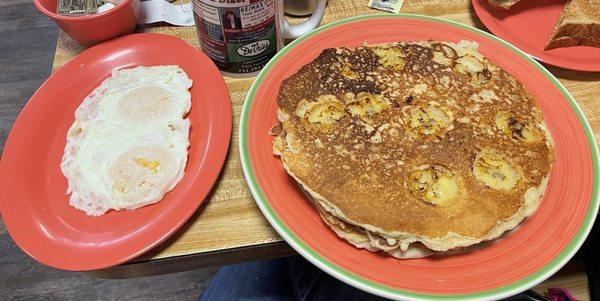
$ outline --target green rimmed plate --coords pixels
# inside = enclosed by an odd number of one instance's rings
[[[329,24],[293,42],[277,54],[261,72],[248,93],[240,121],[240,150],[243,169],[254,198],[269,222],[292,247],[311,262],[338,279],[374,294],[397,299],[444,299],[448,300],[497,299],[521,292],[546,279],[559,269],[575,254],[592,227],[598,208],[598,153],[589,124],[571,95],[547,70],[524,53],[507,43],[482,31],[456,22],[425,16],[403,14],[361,16]],[[276,97],[281,81],[312,60],[325,48],[342,46],[355,47],[365,43],[374,44],[405,40],[424,40],[428,39],[451,41],[470,40],[478,42],[481,53],[521,81],[537,100],[555,142],[556,161],[551,173],[551,180],[537,212],[510,235],[498,242],[475,252],[441,258],[429,258],[413,260],[401,260],[355,248],[335,235],[321,220],[316,211],[292,178],[287,175],[279,159],[272,154],[272,138],[267,133],[276,122]]]

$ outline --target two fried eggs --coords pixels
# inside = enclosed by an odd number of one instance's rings
[[[179,66],[140,66],[135,68],[116,70],[89,95],[84,100],[75,112],[75,121],[68,132],[66,145],[61,164],[61,169],[68,181],[67,193],[71,193],[70,204],[92,216],[102,215],[110,210],[131,210],[160,201],[166,193],[174,188],[183,177],[188,155],[190,121],[186,116],[191,106],[191,96],[189,92],[193,82]]]

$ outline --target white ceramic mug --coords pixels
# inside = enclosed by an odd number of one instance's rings
[[[295,16],[306,16],[310,15],[315,12],[319,0],[284,0],[285,14]]]
[[[284,38],[289,39],[294,39],[316,28],[320,23],[323,16],[327,0],[319,0],[316,6],[314,11],[311,15],[308,20],[303,23],[295,25],[290,25],[284,17],[283,19],[283,34]],[[284,8],[282,7],[276,11],[283,17],[284,12]],[[277,1],[281,4],[284,1]]]
[[[195,20],[198,35],[202,50],[211,58],[225,76],[242,77],[255,76],[274,55],[278,51],[283,48],[285,39],[294,39],[317,27],[322,19],[327,0],[319,0],[314,12],[308,20],[302,24],[290,25],[284,17],[284,0],[192,0]]]

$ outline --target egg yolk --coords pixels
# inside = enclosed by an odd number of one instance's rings
[[[139,165],[151,170],[155,173],[158,173],[158,168],[160,164],[159,161],[150,161],[143,158],[135,158],[134,161]]]

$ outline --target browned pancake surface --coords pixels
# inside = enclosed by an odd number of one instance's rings
[[[482,237],[500,222],[513,216],[523,205],[526,189],[539,186],[549,172],[553,159],[553,150],[544,133],[541,114],[532,97],[519,82],[485,58],[479,58],[475,67],[468,67],[468,60],[474,55],[461,53],[442,43],[424,42],[420,43],[400,43],[381,47],[379,56],[369,46],[352,49],[327,49],[317,58],[282,83],[277,100],[280,109],[285,117],[282,125],[288,144],[280,148],[282,158],[288,169],[313,191],[321,195],[339,209],[353,223],[373,225],[387,232],[400,231],[428,237],[442,237],[451,232],[464,236]],[[474,176],[473,170],[481,151],[494,152],[518,174],[518,180],[508,189],[498,189]],[[420,170],[429,171],[436,182],[444,175],[452,179],[458,189],[451,199],[441,202],[432,201],[425,196],[433,190],[434,200],[440,190],[426,184],[415,190],[410,182]],[[426,121],[423,127],[411,125],[412,116],[427,109],[443,111],[449,122]],[[385,103],[381,110],[371,108],[358,100],[365,92]],[[508,132],[497,125],[498,116],[503,112],[510,115]],[[320,103],[338,102],[319,114],[317,104],[304,113],[301,108]],[[522,137],[525,125],[533,137]]]

